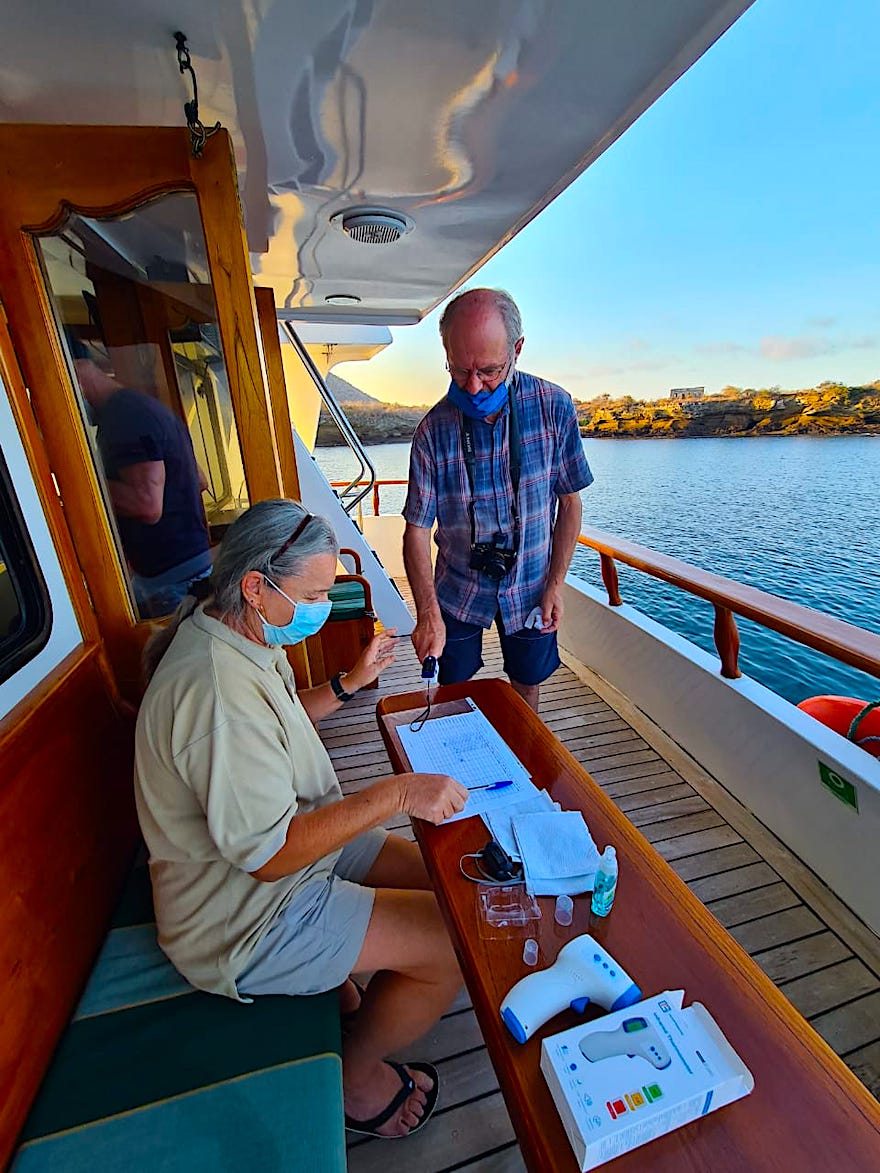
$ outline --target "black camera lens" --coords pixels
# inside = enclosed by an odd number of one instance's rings
[[[474,544],[471,548],[470,568],[480,571],[491,581],[501,581],[512,567],[515,559],[515,550],[485,542]]]

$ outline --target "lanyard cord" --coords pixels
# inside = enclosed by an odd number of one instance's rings
[[[510,473],[513,492],[511,503],[511,509],[514,521],[513,549],[518,552],[520,533],[520,521],[518,509],[518,498],[521,470],[521,439],[518,410],[513,382],[509,390],[509,459]],[[473,422],[471,418],[461,413],[461,439],[470,492],[468,509],[471,531],[471,545],[476,545],[475,504],[475,451]]]

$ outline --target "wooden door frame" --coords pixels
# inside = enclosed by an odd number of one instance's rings
[[[250,500],[276,496],[284,490],[281,469],[231,145],[226,131],[211,137],[200,160],[192,157],[186,128],[107,127],[0,125],[0,295],[5,303],[11,334],[52,473],[56,479],[81,573],[68,578],[75,608],[84,633],[92,625],[86,614],[93,608],[119,685],[126,695],[137,696],[139,688],[139,655],[149,624],[138,624],[130,603],[122,569],[62,348],[34,237],[55,231],[72,211],[87,216],[122,215],[163,194],[192,191],[198,199],[230,392]]]

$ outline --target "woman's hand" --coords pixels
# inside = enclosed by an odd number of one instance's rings
[[[344,685],[346,691],[353,692],[370,684],[386,669],[394,663],[396,648],[396,629],[389,629],[375,635],[363,652],[353,668],[345,674]]]
[[[423,773],[406,773],[395,776],[401,791],[401,809],[403,813],[437,824],[458,813],[463,809],[467,800],[468,790],[461,784],[447,775]]]

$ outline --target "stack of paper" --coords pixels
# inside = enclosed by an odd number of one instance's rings
[[[533,895],[578,894],[592,889],[596,870],[600,856],[581,813],[577,811],[557,811],[538,813],[520,814],[514,811],[511,819],[513,832],[523,866],[527,891]]]
[[[513,817],[517,815],[552,812],[560,809],[559,804],[553,802],[547,791],[535,789],[534,793],[526,797],[519,793],[515,796],[515,800],[507,804],[501,809],[495,808],[482,812],[482,818],[493,838],[513,860],[520,860],[520,855],[512,824]]]

